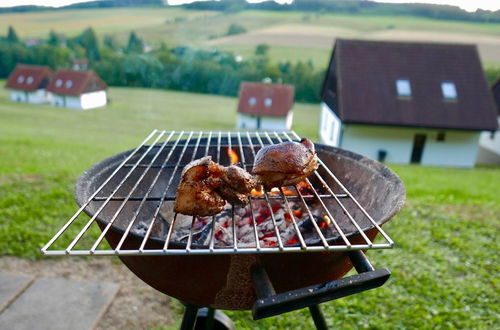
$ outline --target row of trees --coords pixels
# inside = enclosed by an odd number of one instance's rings
[[[17,63],[47,65],[54,69],[70,67],[72,59],[84,57],[88,59],[90,68],[95,70],[108,85],[117,86],[149,87],[236,96],[238,92],[241,80],[260,81],[265,78],[271,78],[272,81],[293,84],[296,89],[296,100],[304,102],[318,102],[324,72],[315,69],[312,62],[283,63],[277,64],[270,61],[267,54],[269,48],[266,44],[257,46],[255,56],[247,59],[243,59],[229,52],[198,50],[187,47],[170,48],[164,44],[148,53],[144,53],[144,42],[136,33],[131,32],[127,46],[119,47],[114,39],[108,36],[100,43],[93,29],[89,28],[73,38],[66,38],[52,30],[42,44],[29,47],[20,42],[13,28],[9,28],[9,36],[0,39],[0,79],[8,76]]]
[[[364,15],[407,15],[438,19],[466,21],[487,22],[500,22],[500,10],[495,12],[482,10],[479,9],[473,13],[468,12],[456,6],[419,3],[406,3],[402,4],[377,2],[362,0],[337,1],[327,0],[294,0],[291,4],[281,5],[273,1],[268,1],[257,3],[249,3],[244,0],[212,0],[210,1],[196,2],[184,5],[185,8],[200,10],[213,10],[229,12],[234,12],[247,9],[256,10],[293,11],[324,13],[340,13]]]
[[[0,78],[6,78],[18,63],[47,65],[54,69],[71,67],[72,60],[76,58],[87,58],[91,69],[95,70],[109,86],[121,86],[148,87],[234,96],[238,94],[240,81],[260,81],[265,78],[270,78],[275,82],[294,84],[296,91],[296,100],[303,102],[319,102],[319,94],[325,71],[317,70],[311,62],[283,63],[272,63],[267,55],[270,46],[264,44],[258,45],[255,50],[255,56],[245,59],[228,52],[199,50],[186,47],[169,48],[165,43],[148,53],[144,53],[145,43],[135,32],[131,32],[126,46],[121,48],[113,37],[108,36],[100,43],[93,29],[89,28],[73,38],[66,38],[52,30],[43,43],[30,47],[21,42],[13,28],[9,28],[7,36],[0,38]],[[491,67],[485,71],[488,81],[492,83],[500,78],[500,68]]]

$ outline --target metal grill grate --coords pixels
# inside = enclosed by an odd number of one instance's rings
[[[240,206],[231,206],[230,211],[232,221],[229,230],[232,236],[232,244],[227,246],[215,246],[216,216],[210,221],[209,243],[203,247],[193,244],[197,216],[192,218],[185,248],[172,247],[178,215],[174,214],[161,239],[164,248],[148,248],[148,241],[153,238],[153,228],[163,221],[160,210],[163,203],[175,200],[175,192],[183,167],[194,159],[209,155],[218,163],[228,165],[229,157],[226,153],[227,149],[234,151],[239,157],[239,165],[251,172],[256,153],[262,146],[287,141],[299,141],[300,137],[294,132],[183,132],[154,130],[138,147],[128,154],[125,158],[102,182],[78,210],[42,249],[44,255],[165,255],[198,254],[261,253],[314,251],[329,251],[390,248],[394,243],[319,157],[319,169],[306,180],[308,188],[306,193],[297,185],[293,188],[294,194],[286,194],[283,187],[274,192],[263,191],[263,195],[250,197],[250,204],[244,207],[249,209],[255,242],[254,246],[240,246],[238,241],[235,214]],[[312,230],[317,238],[313,243],[304,237],[294,212],[292,203],[299,203],[310,220],[314,218],[311,201],[328,217],[330,230],[339,236],[335,242],[326,236],[316,221],[310,221]],[[276,246],[262,246],[256,224],[256,212],[253,201],[264,201],[268,208],[276,239]],[[298,241],[294,244],[284,242],[271,203],[278,199],[290,217],[288,225],[293,227]],[[134,249],[125,249],[124,244],[138,224],[146,206],[154,206],[145,227],[140,246]],[[345,233],[327,205],[326,201],[334,201],[355,229],[355,233],[362,237],[363,243],[351,243],[352,233]],[[120,221],[122,236],[115,248],[109,248],[103,241],[106,235]],[[359,220],[360,216],[364,218],[364,223],[369,223],[371,228],[381,234],[383,242],[374,244],[366,235]],[[101,233],[92,230],[103,213],[108,213],[106,222],[101,223]],[[80,220],[85,212],[93,216]],[[113,204],[113,212],[108,211]],[[327,181],[335,183],[329,185]]]

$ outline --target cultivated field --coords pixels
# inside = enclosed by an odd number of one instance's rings
[[[186,45],[235,51],[243,56],[252,56],[256,45],[264,42],[271,46],[270,55],[273,61],[296,60],[306,61],[311,59],[319,69],[326,67],[329,55],[335,38],[354,38],[380,40],[398,40],[468,43],[477,44],[484,64],[500,65],[500,24],[445,21],[412,17],[360,16],[288,12],[245,11],[231,14],[208,11],[190,11],[177,8],[116,8],[112,9],[67,10],[51,12],[12,14],[0,14],[0,33],[5,34],[9,25],[14,26],[22,38],[46,37],[51,28],[72,37],[91,25],[101,36],[114,34],[119,42],[126,43],[130,30],[134,30],[149,43],[156,44],[162,41],[171,46]],[[246,28],[249,32],[234,36],[225,36],[228,26],[233,23],[240,24]]]
[[[500,271],[499,243],[500,225],[500,168],[458,169],[431,168],[418,166],[391,166],[401,177],[407,186],[407,204],[403,211],[384,227],[397,244],[394,249],[369,252],[369,257],[376,268],[387,267],[392,271],[392,278],[381,288],[321,305],[330,327],[345,329],[435,329],[498,329],[500,325],[498,275]],[[87,168],[106,157],[134,146],[154,128],[168,129],[227,130],[234,128],[236,98],[130,88],[110,88],[111,103],[108,107],[84,112],[46,106],[34,106],[8,102],[5,90],[0,91],[0,255],[11,255],[34,259],[40,258],[39,249],[55,231],[76,209],[72,194],[75,179]],[[250,312],[229,312],[238,329],[310,329],[314,326],[306,309],[252,323]],[[157,312],[148,315],[163,315],[163,319],[149,319],[147,323],[157,327],[164,324],[164,315],[171,315],[169,329],[178,328],[182,307],[173,300],[168,303],[171,311],[163,313],[167,305],[155,305],[149,292],[146,296],[133,296],[127,305],[145,303]],[[299,134],[315,139],[319,106],[298,104],[295,108],[295,129]],[[111,330],[114,325],[104,320],[100,326]],[[135,317],[136,312],[132,311],[126,317]],[[109,264],[99,263],[107,269]]]

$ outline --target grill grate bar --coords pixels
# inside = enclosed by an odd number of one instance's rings
[[[66,249],[66,251],[73,249],[90,227],[97,217],[102,210],[107,206],[111,198],[108,198],[101,206],[97,212],[90,219],[69,245]],[[111,193],[110,196],[111,197],[118,191],[123,184],[131,175],[135,168],[132,168],[125,176]],[[124,200],[110,222],[112,223],[125,204]],[[142,156],[141,156],[137,162],[138,163],[145,158],[147,154],[151,149],[150,146]],[[154,144],[158,142],[161,137],[165,132],[161,132],[159,136],[155,139]],[[138,185],[138,181],[130,193],[132,193]],[[107,229],[110,225],[106,227]]]
[[[60,238],[63,233],[73,224],[76,219],[90,203],[92,198],[96,196],[115,176],[126,162],[132,158],[157,132],[156,128],[148,136],[137,148],[133,150],[133,151],[112,173],[99,187],[92,195],[90,199],[86,203],[82,205],[79,209],[63,226],[49,241],[45,246],[41,248],[42,253],[46,254],[48,248],[54,244],[56,240]]]
[[[93,254],[97,248],[104,238],[109,229],[115,221],[118,215],[121,211],[132,194],[137,188],[142,181],[148,171],[149,171],[150,167],[147,167],[142,174],[130,192],[121,204],[119,209],[115,213],[115,214],[94,244],[90,250]],[[150,185],[148,191],[142,200],[133,218],[118,245],[116,249],[120,249],[123,243],[124,239],[130,230],[138,215],[140,210],[144,204],[146,196],[148,196],[152,189],[154,182],[156,182],[161,173],[162,172],[158,172],[154,180],[152,185]],[[167,138],[160,149],[163,150],[171,138],[173,134],[171,133]],[[160,154],[159,152],[151,160],[150,164],[151,166]],[[159,135],[157,141],[163,136]]]
[[[314,217],[310,208],[305,201],[305,198],[297,187],[297,185],[294,186],[297,192],[298,196],[301,200],[306,209],[309,216],[317,234],[318,234],[323,244],[327,249],[329,245],[326,240],[317,223],[314,219]],[[275,131],[274,133],[280,143],[283,142],[283,141]],[[310,187],[312,187],[313,192],[317,192],[308,180],[307,183]],[[315,193],[314,197],[321,200],[321,195]],[[283,132],[286,138],[290,141],[292,141],[288,135],[284,132]],[[282,193],[284,198],[286,196]],[[326,195],[329,197],[331,196]]]
[[[256,243],[256,247],[257,251],[261,251],[260,241],[258,236],[258,232],[256,222],[255,214],[254,209],[252,206],[253,201],[255,197],[251,196],[249,198],[249,202],[251,214],[252,225],[254,234],[254,238]],[[246,135],[249,142],[252,154],[254,159],[256,155],[253,143],[252,142],[249,132],[247,130]]]
[[[158,255],[258,253],[336,251],[389,248],[394,244],[390,238],[318,156],[319,169],[302,184],[293,185],[293,193],[285,186],[268,191],[262,187],[261,195],[249,196],[249,203],[246,207],[231,206],[227,213],[226,226],[230,224],[231,228],[224,229],[217,215],[212,216],[210,222],[194,215],[185,225],[181,225],[178,214],[173,214],[170,220],[159,214],[163,203],[175,201],[171,187],[189,161],[199,158],[199,150],[205,156],[212,155],[216,162],[226,166],[231,163],[251,171],[257,150],[267,145],[285,141],[296,141],[301,139],[294,131],[234,132],[208,132],[163,131],[153,130],[139,146],[129,153],[68,221],[58,231],[41,250],[46,255]],[[109,219],[96,239],[92,241],[90,250],[77,248],[84,237],[110,202],[115,202],[117,209],[107,216]],[[352,224],[364,241],[352,243],[343,230],[327,205],[326,200],[339,206],[345,220]],[[125,244],[134,227],[143,223],[138,221],[147,203],[151,206],[149,220],[144,222],[145,235],[140,239],[140,247],[136,249],[127,248]],[[101,248],[102,242],[120,218],[127,221],[114,249]],[[387,243],[374,243],[365,234],[357,217],[366,217],[365,223],[370,223],[372,228],[380,232]],[[153,236],[153,227],[161,221],[160,227],[165,229],[163,248],[146,248],[147,244]],[[329,227],[339,236],[340,244],[330,245],[324,231],[325,224],[315,212],[321,212],[323,219],[329,219]],[[70,227],[77,233],[63,251],[52,247]],[[264,209],[270,222],[266,225],[272,236],[258,237],[261,223]],[[89,220],[83,223],[75,220],[90,206],[97,208]],[[221,229],[227,233],[228,246],[217,246]],[[304,235],[303,230],[320,238],[316,245],[310,245]],[[172,242],[188,238],[184,249],[170,247]],[[137,206],[131,204],[130,218],[125,212],[125,206],[132,202],[138,202]],[[202,237],[208,246],[201,248],[196,237]],[[239,235],[244,225],[244,232],[246,236],[243,242]],[[335,192],[327,182],[331,182],[341,192]],[[185,234],[175,234],[181,227],[186,229]],[[159,178],[167,173],[169,178],[162,182]],[[245,222],[238,223],[236,217],[245,217]],[[349,208],[342,201],[355,203]],[[113,178],[119,184],[111,186]],[[312,210],[311,201],[318,207]],[[238,156],[238,160],[232,159],[233,154]],[[160,165],[159,158],[164,158]]]
[[[381,234],[388,243],[389,247],[391,247],[395,244],[392,240],[385,232],[368,213],[352,195],[346,188],[342,183],[330,170],[318,156],[318,162],[332,178],[350,198],[356,205],[361,211]],[[293,130],[292,134],[299,138],[300,138]]]
[[[337,203],[342,209],[346,215],[356,228],[367,243],[370,247],[373,244],[369,238],[368,238],[355,220],[346,208],[340,201],[339,199],[335,198],[335,195],[331,189],[322,177],[317,171],[314,172],[315,175],[321,183],[323,187],[329,191],[330,195],[334,197]],[[290,137],[284,131],[284,133],[290,141],[292,141]],[[331,218],[332,220],[333,222],[333,218]]]
[[[144,250],[145,245],[151,234],[151,232],[157,218],[160,208],[161,205],[165,199],[167,192],[173,178],[173,175],[170,179],[166,189],[165,190],[163,194],[152,218],[151,222],[141,243],[139,250],[142,253]],[[173,154],[175,149],[181,140],[182,135],[183,137],[184,131],[182,131],[179,135],[172,148],[167,155],[164,161],[165,165],[170,159]]]
[[[146,197],[145,201],[162,201],[160,200],[169,201],[174,201],[176,196],[168,196],[162,199],[162,196],[155,196],[153,197]],[[351,198],[346,194],[319,194],[320,197],[325,199],[342,198]],[[128,197],[123,196],[112,196],[110,201],[123,201]],[[110,197],[102,196],[97,196],[92,199],[92,201],[105,201]],[[128,198],[128,201],[140,201],[145,197],[136,196],[132,196]],[[313,195],[301,195],[305,199],[314,199],[317,198]],[[301,198],[298,196],[288,196],[288,198],[292,200]],[[269,196],[270,199],[282,199],[282,197],[278,196]],[[265,198],[262,196],[254,196],[253,198],[257,200]]]

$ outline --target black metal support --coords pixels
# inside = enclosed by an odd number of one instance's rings
[[[182,330],[193,330],[195,326],[199,307],[193,305],[187,304],[185,310],[180,328]]]
[[[211,308],[208,308],[205,324],[205,330],[212,330],[214,326],[214,323],[215,309]]]
[[[354,250],[356,251],[350,251],[349,250],[348,255],[353,265],[358,273],[363,273],[375,270],[363,252],[359,250]]]
[[[327,330],[328,328],[324,317],[319,305],[313,305],[308,308],[313,319],[316,329],[321,330]]]
[[[390,271],[384,268],[383,269],[375,270],[363,253],[362,251],[350,251],[348,255],[359,274],[307,287],[276,294],[269,278],[265,270],[261,267],[254,267],[252,270],[252,278],[258,300],[254,303],[252,310],[254,320],[260,319],[307,307],[314,306],[324,302],[336,299],[378,287],[384,284],[390,276]],[[312,314],[314,319],[316,315],[319,321],[322,316],[319,308],[313,307]],[[323,325],[326,325],[323,318]]]

